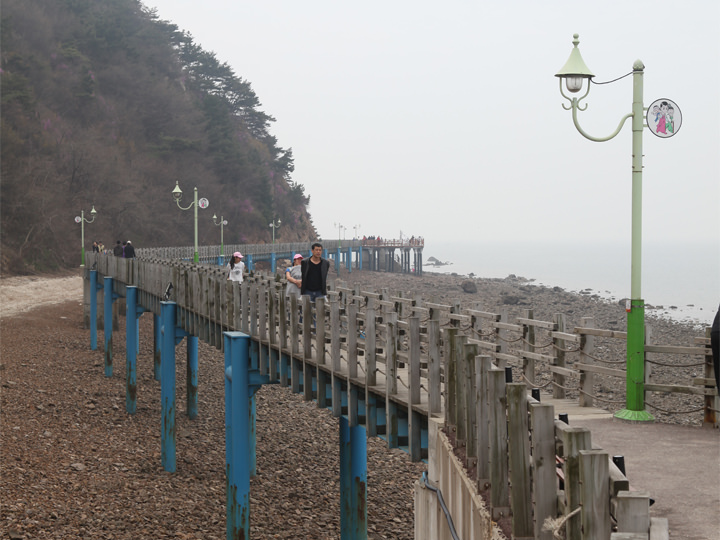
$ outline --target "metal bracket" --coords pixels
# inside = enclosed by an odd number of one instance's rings
[[[177,346],[182,340],[184,338],[190,335],[189,333],[180,327],[175,326],[175,345]]]

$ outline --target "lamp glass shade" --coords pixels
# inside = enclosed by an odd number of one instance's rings
[[[173,189],[172,194],[174,198],[178,199],[182,197],[182,191],[179,187],[178,182],[176,182],[176,187]]]
[[[583,83],[583,77],[578,75],[573,75],[565,77],[567,90],[572,93],[575,93],[581,90]]]

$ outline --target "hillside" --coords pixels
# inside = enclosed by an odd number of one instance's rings
[[[262,110],[260,101],[250,85],[211,52],[204,51],[191,37],[135,0],[2,0],[2,130],[0,271],[13,274],[39,272],[78,266],[80,259],[81,230],[75,219],[83,210],[87,219],[93,205],[97,213],[94,223],[85,225],[85,247],[89,250],[93,240],[101,240],[109,248],[118,240],[131,239],[136,247],[193,244],[193,211],[181,212],[170,195],[177,180],[184,194],[181,204],[186,207],[193,201],[193,188],[211,204],[198,212],[200,244],[219,244],[220,232],[211,219],[214,214],[229,221],[224,231],[225,243],[250,243],[271,241],[270,221],[281,218],[283,225],[275,234],[278,241],[310,240],[315,236],[303,186],[292,181],[293,150],[280,148],[269,130],[274,118]]]

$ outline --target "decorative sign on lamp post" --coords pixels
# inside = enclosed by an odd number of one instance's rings
[[[181,210],[189,210],[190,208],[194,208],[194,262],[199,263],[198,234],[198,208],[206,209],[209,205],[209,201],[205,198],[198,199],[197,187],[194,188],[194,198],[192,203],[188,207],[184,208],[180,205],[180,201],[182,198],[182,191],[179,187],[177,180],[176,185],[172,192],[172,195],[178,206]]]
[[[573,46],[569,59],[556,75],[559,79],[561,95],[570,102],[568,107],[564,103],[562,108],[572,111],[573,123],[580,134],[591,141],[604,142],[614,138],[628,119],[632,119],[632,207],[631,230],[631,299],[626,303],[627,319],[627,343],[626,408],[614,414],[618,418],[634,421],[650,421],[655,419],[645,410],[644,383],[645,339],[644,326],[644,301],[641,294],[642,189],[642,169],[643,131],[646,118],[643,102],[643,85],[644,65],[641,60],[636,60],[631,73],[633,77],[633,99],[631,112],[623,116],[615,132],[605,138],[594,137],[586,133],[578,123],[577,112],[587,110],[587,104],[583,107],[579,104],[589,93],[594,74],[589,70],[582,58],[579,48],[579,35],[574,33]],[[655,101],[647,111],[647,125],[653,133],[661,137],[670,137],[679,130],[682,118],[680,111],[675,103],[667,99]],[[581,97],[572,96],[582,90],[587,79],[587,89]],[[564,94],[563,79],[570,94]]]
[[[84,267],[85,265],[85,260],[84,237],[84,223],[92,223],[95,219],[97,213],[93,204],[90,214],[93,218],[89,220],[84,217],[84,210],[81,210],[81,216],[75,216],[75,222],[81,224],[81,266]]]

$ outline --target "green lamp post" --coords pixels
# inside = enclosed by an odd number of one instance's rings
[[[224,220],[223,216],[220,217],[220,221],[217,221],[217,217],[215,213],[213,216],[213,222],[216,226],[220,226],[221,234],[221,238],[220,257],[221,261],[224,261],[224,236],[223,232],[224,226],[228,224],[227,220]]]
[[[634,421],[654,421],[653,416],[645,410],[644,381],[645,376],[644,363],[645,358],[644,303],[641,293],[642,205],[642,161],[644,117],[643,94],[643,83],[644,65],[641,60],[636,60],[633,66],[633,99],[631,112],[623,116],[616,130],[610,136],[599,138],[587,134],[578,123],[577,112],[586,110],[587,106],[581,107],[580,102],[589,94],[591,81],[594,76],[583,61],[579,48],[579,34],[574,34],[573,47],[568,61],[556,75],[559,79],[561,95],[570,102],[569,106],[563,104],[563,108],[572,111],[573,123],[580,134],[591,141],[604,142],[613,139],[621,130],[627,119],[632,119],[632,207],[631,230],[631,298],[626,306],[627,316],[627,337],[626,358],[627,364],[626,387],[626,408],[617,412],[615,416],[622,419]],[[580,92],[587,78],[587,89],[581,97],[567,96],[563,90],[563,80],[565,80],[567,90],[571,95]]]
[[[172,195],[178,206],[181,210],[188,210],[194,207],[194,262],[199,263],[198,234],[198,208],[206,209],[209,205],[209,201],[205,198],[198,199],[197,187],[194,188],[194,198],[192,203],[188,207],[184,208],[180,205],[180,201],[182,198],[182,192],[177,181],[176,182],[176,187],[172,190]]]
[[[94,222],[97,213],[93,204],[90,214],[93,218],[89,220],[84,217],[84,210],[81,210],[81,216],[75,216],[75,222],[81,224],[81,266],[84,267],[85,265],[85,260],[84,237],[84,224]]]

